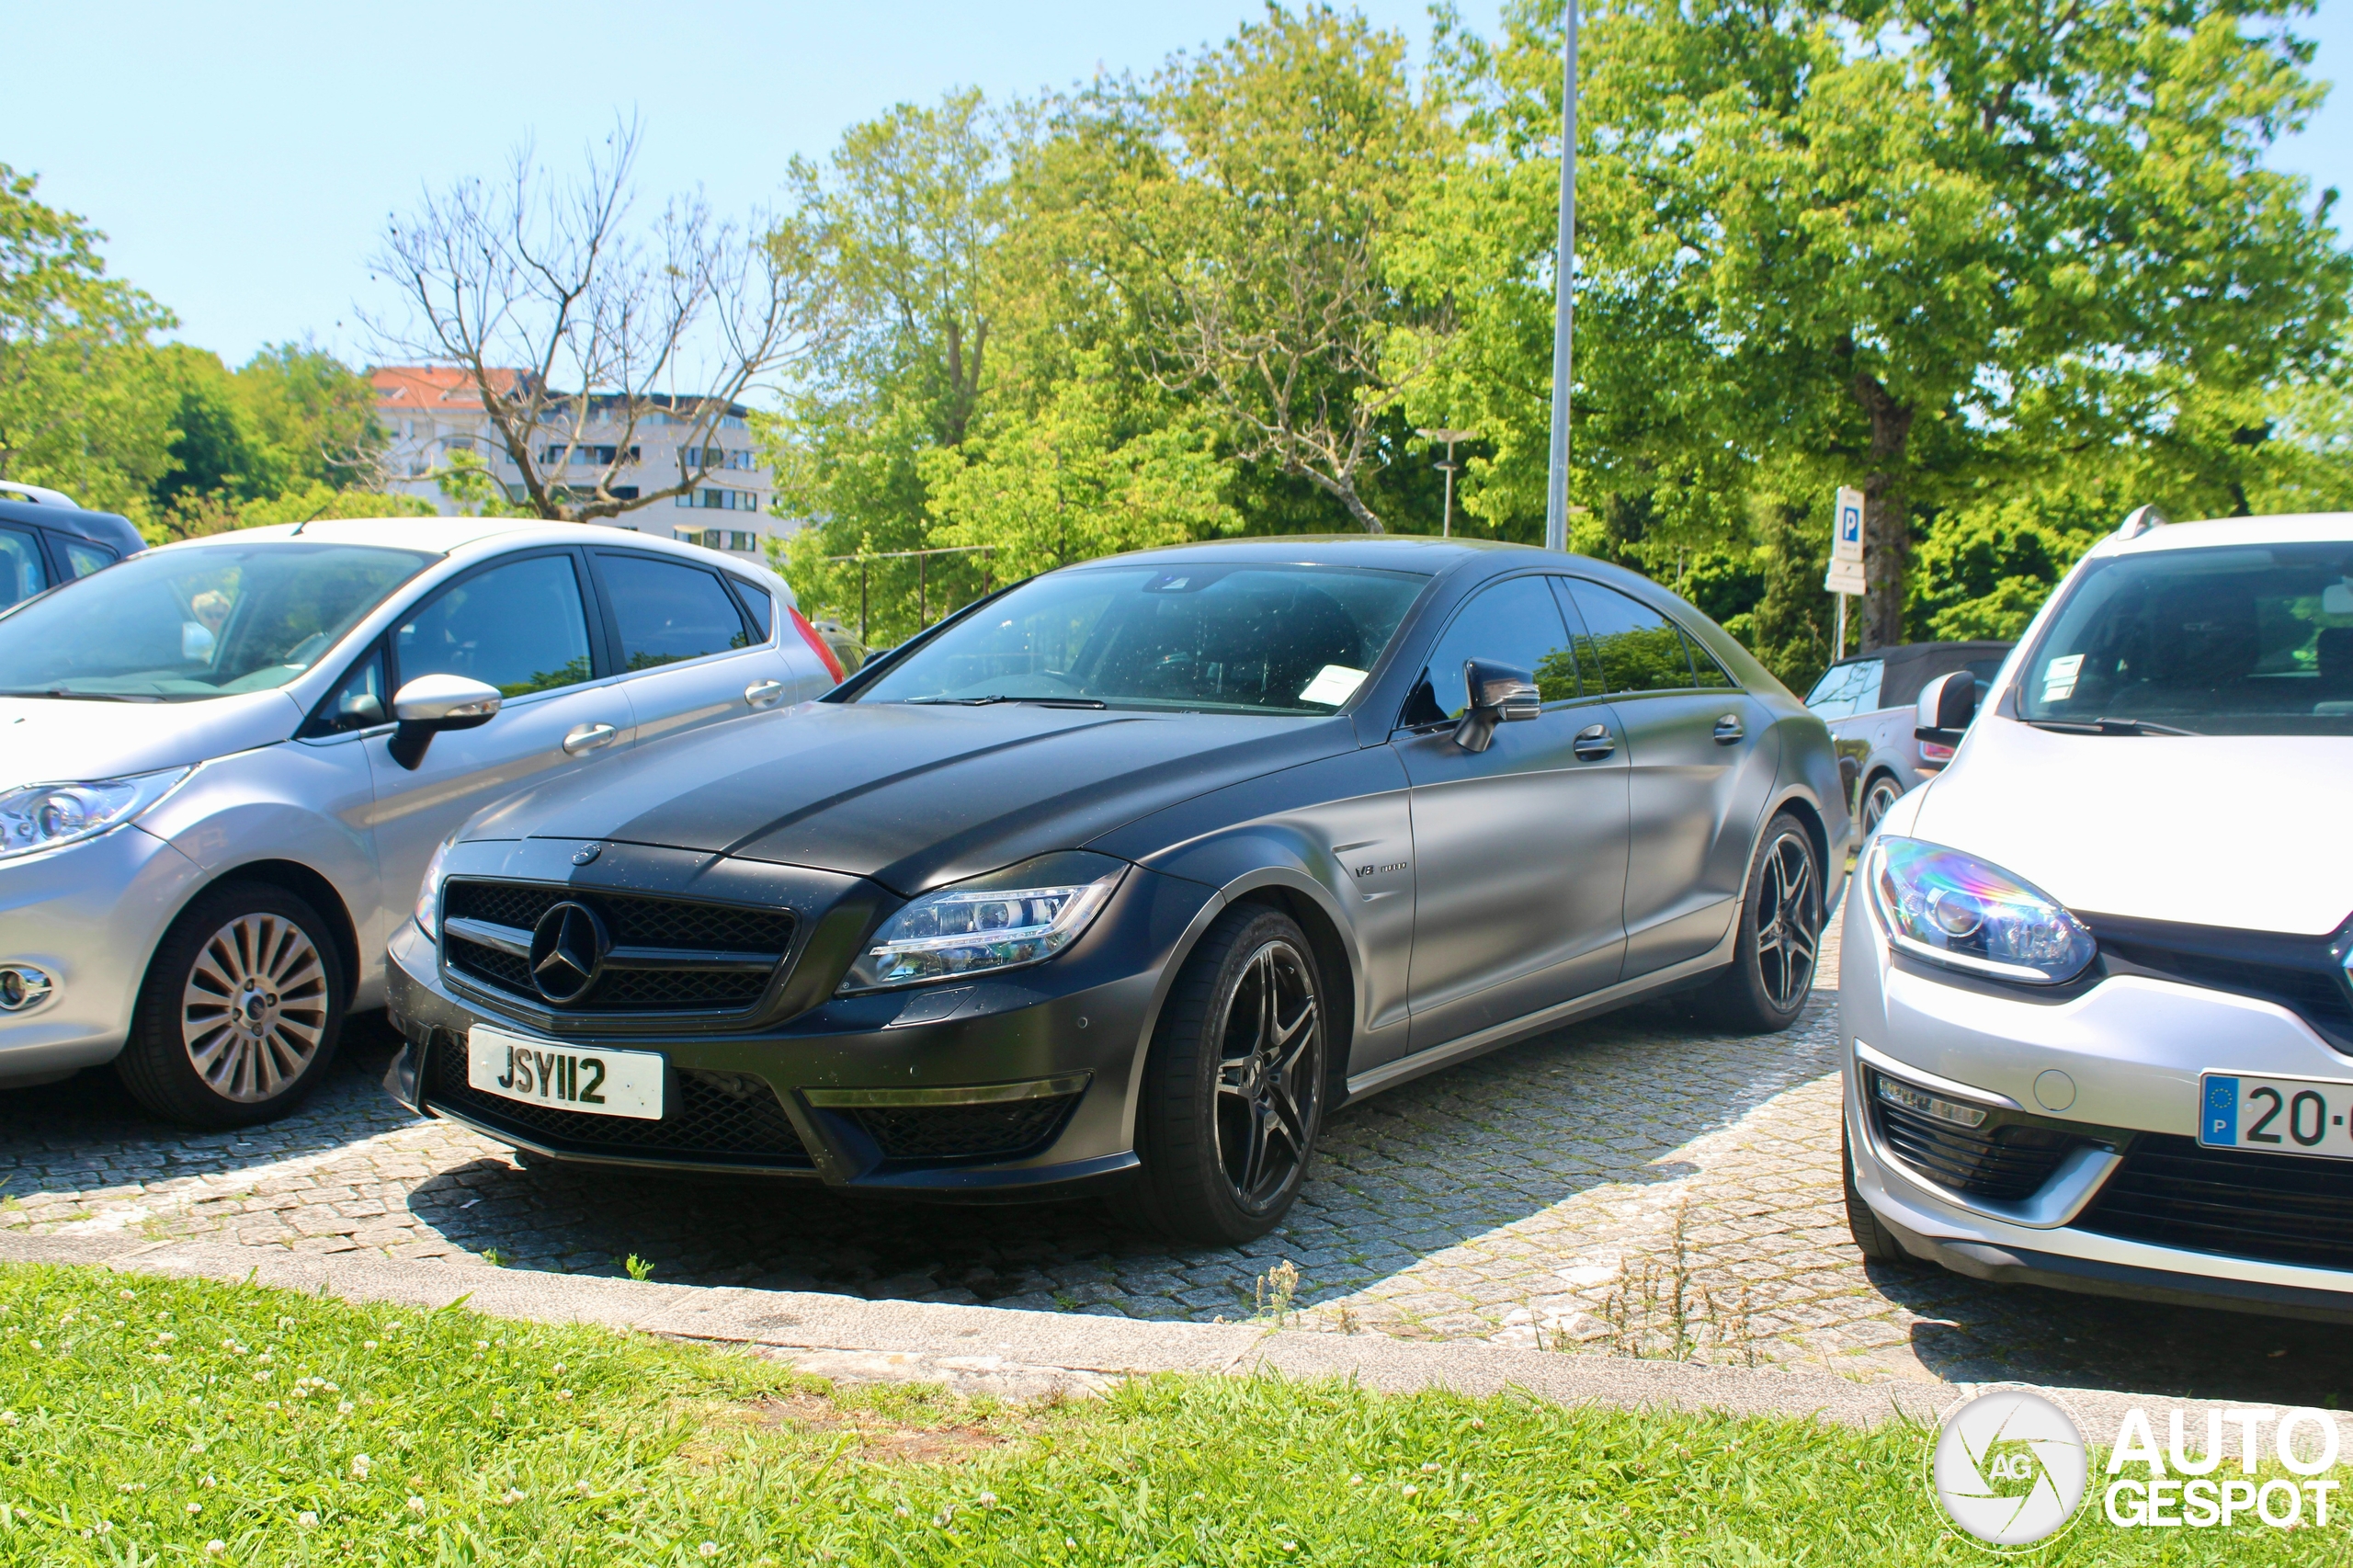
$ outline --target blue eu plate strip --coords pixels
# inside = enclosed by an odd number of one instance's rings
[[[2200,1142],[2209,1144],[2234,1147],[2237,1146],[2237,1117],[2239,1080],[2235,1077],[2208,1076],[2204,1081],[2204,1108]]]

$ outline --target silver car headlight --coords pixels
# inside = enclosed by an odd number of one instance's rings
[[[0,858],[38,852],[94,837],[130,822],[159,801],[193,770],[184,767],[106,780],[34,784],[0,792]]]
[[[900,987],[1024,966],[1049,960],[1075,941],[1102,909],[1129,866],[1104,855],[1074,851],[1043,856],[998,872],[950,885],[915,899],[888,919],[847,972],[837,991],[847,994]]]
[[[415,923],[428,938],[438,942],[438,912],[439,889],[447,860],[457,841],[457,835],[454,832],[437,847],[425,870],[414,910]]]
[[[2097,954],[2095,937],[2070,912],[2032,885],[1989,863],[1949,847],[1881,833],[1874,844],[1869,882],[1873,911],[1892,944],[1900,951],[1946,967],[2034,983],[2061,983],[2081,973]]]

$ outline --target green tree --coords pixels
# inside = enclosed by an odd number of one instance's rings
[[[77,215],[47,206],[35,199],[36,178],[0,163],[0,476],[66,489],[85,505],[144,514],[144,489],[165,470],[174,397],[149,345],[150,335],[174,324],[172,314],[139,290],[108,275],[98,249],[105,236]]]
[[[337,490],[366,490],[383,482],[382,461],[390,437],[376,415],[377,393],[366,377],[331,353],[309,343],[283,342],[264,347],[234,373],[235,391],[256,433],[278,450],[292,475]]]

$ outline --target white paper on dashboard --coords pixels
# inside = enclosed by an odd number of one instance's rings
[[[2068,699],[2076,682],[2085,655],[2075,653],[2055,658],[2048,662],[2045,668],[2042,701],[2060,701]]]
[[[1337,706],[1348,699],[1366,677],[1368,672],[1335,665],[1325,665],[1299,695],[1300,701]]]

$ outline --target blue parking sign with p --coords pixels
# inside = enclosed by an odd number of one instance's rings
[[[1839,508],[1838,529],[1840,542],[1849,546],[1859,544],[1862,536],[1862,507],[1847,504]]]
[[[2237,1128],[2239,1080],[2234,1076],[2208,1076],[2204,1081],[2204,1108],[2200,1141],[2204,1143],[2234,1147],[2238,1144]]]

